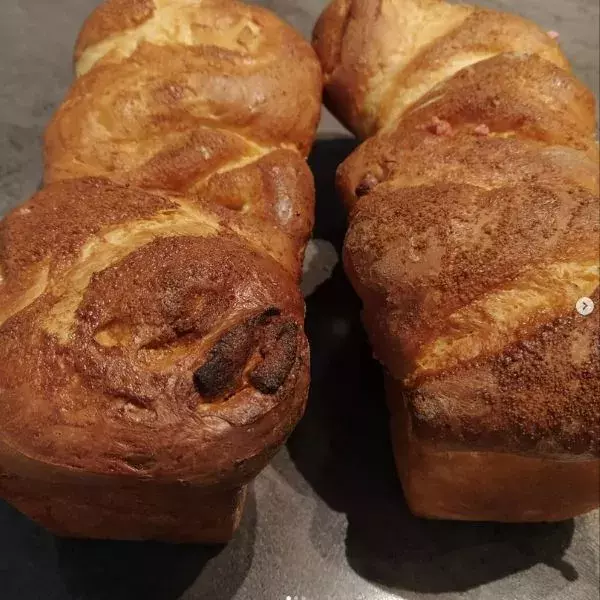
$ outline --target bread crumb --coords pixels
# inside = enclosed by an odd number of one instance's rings
[[[436,116],[434,116],[431,121],[427,126],[427,130],[436,135],[441,136],[450,136],[452,133],[452,128],[451,124],[447,120],[443,120]]]

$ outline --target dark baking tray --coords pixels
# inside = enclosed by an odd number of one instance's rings
[[[380,368],[372,359],[359,318],[360,304],[338,265],[332,278],[308,299],[307,328],[312,348],[312,385],[307,414],[287,444],[253,485],[243,523],[233,542],[224,548],[137,543],[63,540],[53,537],[0,501],[0,600],[288,600],[375,600],[427,598],[481,600],[598,600],[599,513],[561,524],[543,525],[471,524],[417,520],[408,513],[394,469],[383,400]],[[73,40],[85,15],[98,3],[93,0],[6,0],[0,3],[0,214],[24,198],[38,186],[40,167],[39,139],[44,126],[70,80],[70,54]],[[525,3],[508,0],[484,4],[519,12],[561,32],[563,45],[581,76],[598,93],[598,0],[536,1]],[[355,144],[327,114],[310,160],[316,178],[318,193],[316,237],[330,240],[340,250],[346,219],[332,187],[335,169]],[[307,34],[325,2],[318,0],[275,0],[263,2]]]

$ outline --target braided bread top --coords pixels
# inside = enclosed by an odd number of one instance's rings
[[[331,108],[360,135],[372,135],[338,169],[338,187],[351,215],[344,253],[345,267],[364,304],[364,320],[376,354],[403,389],[413,428],[427,442],[448,447],[589,457],[600,454],[600,404],[598,400],[598,312],[584,318],[574,311],[578,298],[588,296],[598,301],[599,226],[598,219],[598,158],[594,97],[571,73],[555,41],[522,18],[435,0],[334,0],[315,29],[315,45],[325,66],[326,92]],[[366,58],[361,61],[350,49],[359,47]],[[402,410],[397,398],[391,410]]]
[[[111,0],[100,6],[84,25],[76,45],[76,68],[78,77],[48,127],[45,138],[45,183],[67,178],[86,176],[106,176],[116,182],[183,193],[190,198],[205,198],[238,211],[271,221],[297,243],[297,252],[303,248],[312,226],[312,188],[304,160],[311,144],[320,113],[321,74],[313,52],[297,32],[264,9],[230,0],[137,0],[130,2]],[[291,267],[298,276],[300,263],[298,255]]]
[[[321,69],[308,43],[268,11],[231,0],[107,0],[86,21],[76,47],[77,78],[46,131],[45,188],[0,223],[0,468],[41,477],[148,477],[236,487],[256,475],[302,415],[308,387],[308,345],[303,332],[304,304],[298,286],[304,248],[312,228],[314,196],[312,177],[305,161],[320,114]]]
[[[359,137],[368,137],[387,125],[393,126],[405,110],[435,86],[467,66],[506,52],[517,52],[535,54],[566,69],[568,64],[557,43],[533,23],[514,15],[463,4],[451,4],[443,0],[333,0],[321,16],[314,31],[314,45],[323,65],[326,88],[326,102],[331,104],[336,115]]]

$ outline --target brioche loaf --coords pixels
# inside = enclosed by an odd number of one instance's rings
[[[312,177],[305,162],[321,110],[321,68],[309,44],[268,11],[232,0],[107,0],[86,21],[76,45],[76,79],[48,127],[45,139],[45,188],[0,223],[0,494],[24,513],[57,534],[83,537],[206,542],[228,541],[240,522],[247,486],[286,439],[303,413],[309,381],[309,351],[303,330],[304,304],[298,286],[304,248],[312,228],[314,197]]]
[[[575,311],[578,298],[589,297],[598,303],[599,221],[595,101],[590,91],[572,75],[555,38],[518,16],[436,0],[334,0],[320,17],[313,39],[324,69],[326,104],[351,130],[367,140],[339,167],[337,183],[351,218],[343,252],[346,270],[364,305],[363,319],[376,356],[385,366],[392,435],[398,470],[410,508],[418,515],[434,518],[509,521],[549,521],[565,519],[599,507],[600,423],[598,311],[583,317]]]

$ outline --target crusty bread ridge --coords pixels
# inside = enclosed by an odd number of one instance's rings
[[[304,304],[298,285],[305,246],[313,226],[314,182],[305,161],[320,115],[322,72],[310,44],[268,11],[232,0],[107,0],[85,22],[76,46],[76,79],[48,127],[45,138],[45,187],[0,223],[0,494],[23,512],[58,534],[83,537],[209,542],[228,541],[240,522],[247,486],[286,439],[303,413],[309,382],[309,350],[303,330]]]
[[[594,97],[573,75],[554,37],[518,16],[435,0],[336,0],[327,7],[315,29],[314,45],[323,64],[327,106],[357,135],[368,138],[338,169],[338,188],[351,216],[343,254],[346,270],[364,305],[363,319],[376,355],[385,367],[397,465],[409,505],[416,514],[436,518],[511,521],[562,520],[599,506],[600,430],[598,311],[584,317],[575,311],[578,298],[589,297],[598,305],[599,223],[597,142]]]

